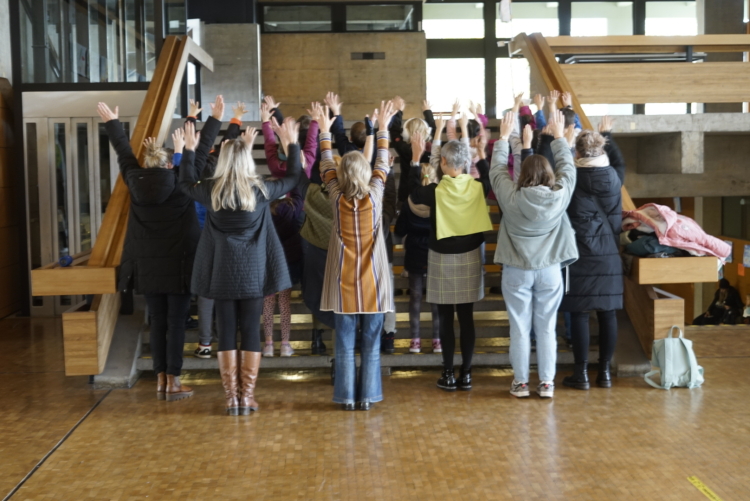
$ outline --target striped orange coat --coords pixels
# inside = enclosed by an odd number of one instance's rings
[[[377,157],[371,180],[369,194],[360,200],[347,200],[339,188],[336,169],[332,156],[330,134],[321,132],[320,137],[322,179],[327,185],[333,212],[333,230],[330,238],[320,310],[344,314],[381,313],[394,310],[393,297],[389,268],[382,226],[382,201],[386,179],[390,169],[388,161],[389,141],[388,131],[379,131],[377,138]]]

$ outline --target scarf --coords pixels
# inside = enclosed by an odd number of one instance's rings
[[[454,178],[447,176],[443,176],[435,191],[436,203],[436,224],[437,240],[455,236],[464,236],[491,230],[492,226],[485,201],[482,184],[477,182],[468,174],[462,174]]]
[[[584,168],[589,167],[606,167],[610,165],[609,159],[607,154],[605,154],[594,157],[579,158],[575,160],[575,166]]]

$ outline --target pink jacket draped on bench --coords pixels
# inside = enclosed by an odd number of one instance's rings
[[[627,231],[634,229],[646,230],[651,227],[661,244],[685,250],[696,256],[710,255],[715,256],[723,260],[728,257],[731,252],[731,247],[723,241],[707,234],[703,230],[693,219],[677,213],[668,207],[661,205],[650,203],[632,211],[623,211],[622,230]]]

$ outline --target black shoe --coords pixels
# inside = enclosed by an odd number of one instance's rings
[[[185,326],[186,330],[188,330],[197,329],[199,325],[198,320],[193,318],[189,315],[186,320]]]
[[[472,389],[472,384],[471,369],[465,370],[461,369],[459,378],[457,380],[457,389],[463,391],[468,391]]]
[[[322,340],[322,336],[323,330],[318,330],[314,329],[312,330],[311,353],[313,355],[324,355],[326,352],[326,347]]]
[[[389,354],[393,354],[395,351],[394,341],[395,339],[395,333],[383,333],[381,340],[381,349],[382,353]]]
[[[368,411],[372,408],[374,404],[370,402],[359,402],[359,409],[363,411]]]
[[[573,375],[565,377],[563,381],[563,385],[569,387],[581,390],[589,390],[590,386],[587,370],[587,361],[582,363],[576,363],[575,366]]]
[[[443,370],[441,378],[437,382],[437,387],[445,391],[456,391],[457,387],[457,383],[455,377],[453,368]]]
[[[610,362],[605,362],[599,361],[599,371],[596,380],[597,385],[602,388],[611,388],[612,384],[610,368]]]
[[[352,403],[341,404],[342,410],[349,411],[354,411],[355,409],[355,405],[356,404]]]
[[[489,292],[492,294],[502,294],[502,290],[501,287],[495,286],[489,288]]]

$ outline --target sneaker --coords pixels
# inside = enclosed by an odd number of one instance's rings
[[[265,357],[273,357],[274,355],[274,346],[271,342],[271,344],[265,344],[262,352],[262,356]]]
[[[529,387],[527,383],[516,382],[518,381],[513,380],[510,391],[511,395],[512,395],[518,398],[526,398],[530,396]]]
[[[211,345],[204,346],[199,344],[198,348],[194,351],[194,356],[198,358],[207,359],[211,358]]]
[[[282,343],[281,345],[280,352],[280,356],[283,357],[291,357],[294,353],[294,351],[289,343]]]
[[[411,353],[420,353],[421,349],[421,339],[417,338],[411,340],[409,351]]]
[[[187,316],[185,326],[186,330],[190,330],[197,329],[199,326],[198,320],[190,316]]]
[[[409,276],[409,272],[405,269],[403,269],[400,276],[404,278],[408,278]]]
[[[442,353],[442,349],[441,342],[439,339],[433,339],[432,342],[432,349],[433,353]]]
[[[543,381],[539,383],[536,391],[540,398],[552,398],[554,394],[554,382],[548,381]]]
[[[395,337],[395,333],[383,333],[381,341],[381,351],[386,354],[393,354],[395,351],[394,343]]]

